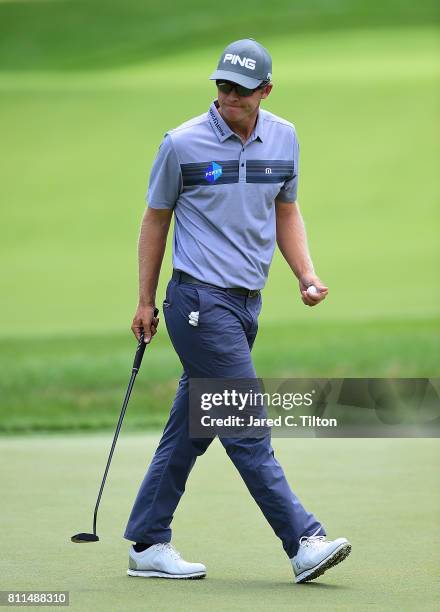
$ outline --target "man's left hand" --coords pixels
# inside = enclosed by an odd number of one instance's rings
[[[299,280],[299,284],[301,296],[303,303],[308,306],[315,306],[325,299],[328,293],[328,287],[324,285],[322,281],[317,276],[310,274],[302,276]],[[307,289],[312,285],[316,287],[318,293],[312,294],[307,293]]]

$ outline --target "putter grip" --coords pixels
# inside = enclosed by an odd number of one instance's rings
[[[143,356],[145,351],[146,345],[144,341],[144,334],[142,331],[141,333],[137,348],[133,364],[132,371],[138,371],[141,365]],[[156,308],[154,311],[154,317],[157,317],[159,310]]]

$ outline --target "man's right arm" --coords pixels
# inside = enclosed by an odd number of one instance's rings
[[[169,229],[173,211],[172,209],[163,209],[147,208],[142,221],[138,246],[139,274],[139,301],[131,328],[138,341],[143,330],[145,342],[149,343],[156,332],[159,320],[154,315],[156,292]]]

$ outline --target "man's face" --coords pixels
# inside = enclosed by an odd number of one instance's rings
[[[235,87],[228,95],[218,89],[218,101],[222,116],[227,120],[233,123],[243,121],[254,114],[258,110],[261,100],[267,98],[272,88],[272,84],[269,84],[262,89],[258,89],[250,96],[244,97],[237,94]]]

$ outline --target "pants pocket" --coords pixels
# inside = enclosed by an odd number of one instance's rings
[[[172,298],[172,292],[173,294],[172,287],[172,278],[168,283],[166,290],[166,294],[162,304],[163,308],[163,312],[164,311],[171,306],[173,301]]]
[[[175,313],[181,321],[192,327],[198,327],[201,319],[201,293],[195,285],[182,283],[175,286],[171,302],[173,303],[174,298]]]

